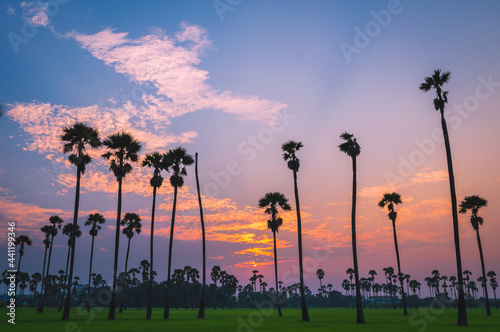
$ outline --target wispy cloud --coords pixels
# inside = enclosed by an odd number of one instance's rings
[[[35,27],[46,27],[51,24],[51,21],[48,14],[48,9],[49,3],[40,2],[39,0],[34,2],[22,2],[21,7],[23,10],[23,16],[29,23]],[[11,10],[15,12],[13,8],[10,8]]]
[[[156,29],[150,34],[137,39],[130,39],[127,32],[117,32],[109,27],[93,35],[73,32],[66,35],[77,41],[81,47],[89,51],[92,55],[139,84],[152,83],[158,90],[157,95],[145,95],[145,101],[168,111],[170,117],[178,116],[203,109],[214,109],[237,115],[240,119],[247,119],[265,121],[273,120],[279,111],[284,108],[285,104],[248,95],[242,95],[229,91],[219,91],[208,84],[209,72],[196,67],[201,63],[201,56],[212,47],[212,42],[209,38],[206,30],[200,27],[183,22],[180,27],[180,31],[171,37],[160,29]]]

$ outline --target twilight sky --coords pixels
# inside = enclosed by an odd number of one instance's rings
[[[319,286],[315,273],[318,267],[327,272],[323,284],[332,283],[338,291],[352,260],[350,229],[351,160],[337,149],[342,131],[354,132],[362,149],[358,162],[358,198],[357,221],[359,266],[362,277],[375,268],[380,283],[385,282],[382,268],[396,265],[391,225],[386,212],[376,205],[384,192],[398,191],[404,203],[398,207],[397,225],[403,272],[421,281],[435,269],[448,276],[456,274],[448,180],[439,115],[432,106],[434,94],[418,91],[419,84],[437,68],[451,71],[447,112],[459,202],[467,195],[479,194],[490,202],[481,214],[485,221],[481,233],[487,269],[500,273],[497,238],[500,234],[499,161],[500,86],[498,1],[228,1],[57,1],[52,3],[3,1],[0,7],[0,101],[6,111],[0,122],[0,191],[1,251],[6,252],[7,221],[17,221],[16,233],[29,235],[35,243],[24,252],[23,269],[31,273],[42,269],[43,253],[41,228],[54,213],[71,222],[74,201],[75,169],[66,161],[59,138],[62,128],[80,120],[98,129],[103,137],[123,130],[131,132],[142,144],[142,154],[183,146],[193,155],[197,151],[206,218],[208,267],[219,265],[245,285],[256,268],[272,283],[272,235],[263,212],[257,208],[257,200],[269,191],[281,191],[293,202],[293,178],[282,157],[280,145],[290,139],[301,141],[299,187],[303,220],[306,283],[315,291]],[[76,274],[84,279],[88,272],[90,237],[83,224],[89,213],[101,212],[108,221],[96,240],[95,271],[110,279],[112,272],[117,183],[98,151],[82,180],[79,223],[85,234],[77,240]],[[185,186],[180,192],[175,231],[173,267],[193,266],[201,269],[201,237],[193,166],[189,168]],[[149,185],[150,171],[137,165],[124,181],[123,212],[138,212],[143,220],[143,233],[132,239],[129,267],[137,266],[142,259],[149,259],[149,237],[152,191]],[[287,285],[298,281],[297,240],[294,203],[292,212],[284,215],[284,225],[278,236],[279,276]],[[166,185],[159,190],[155,246],[155,267],[161,280],[165,280],[173,189]],[[475,281],[480,274],[479,252],[468,216],[460,216],[463,268],[471,270]],[[64,268],[68,238],[56,236],[51,273]],[[126,239],[122,234],[119,269],[124,267]]]

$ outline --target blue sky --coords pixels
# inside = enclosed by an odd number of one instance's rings
[[[0,101],[7,111],[0,121],[0,141],[5,157],[0,162],[0,221],[17,220],[19,229],[35,239],[35,246],[26,251],[26,260],[36,265],[42,254],[40,228],[52,213],[70,217],[74,196],[74,170],[65,162],[57,138],[63,126],[79,120],[101,128],[104,136],[118,130],[129,130],[144,143],[143,153],[185,146],[191,154],[200,153],[200,177],[213,233],[208,246],[209,266],[217,264],[236,275],[244,285],[255,264],[271,279],[271,233],[265,229],[265,216],[256,207],[258,199],[269,191],[281,191],[293,200],[292,175],[281,158],[280,145],[290,139],[304,142],[299,175],[301,200],[303,206],[306,256],[326,271],[326,277],[338,290],[346,269],[351,265],[349,228],[351,161],[337,150],[340,132],[353,132],[362,146],[358,175],[359,195],[360,272],[395,265],[391,231],[385,212],[375,206],[383,191],[398,191],[404,196],[399,229],[403,265],[413,277],[422,279],[437,267],[444,274],[455,274],[444,144],[432,143],[434,150],[412,164],[411,158],[420,156],[420,142],[429,142],[435,129],[440,130],[439,116],[432,108],[433,94],[419,92],[418,85],[437,68],[451,71],[449,112],[450,130],[459,199],[477,193],[491,202],[484,212],[485,224],[483,238],[488,269],[500,271],[494,236],[500,229],[493,219],[498,213],[498,155],[493,148],[499,143],[499,45],[497,41],[499,3],[495,1],[232,1],[213,1],[62,1],[47,7],[28,2],[3,1],[0,13],[1,54]],[[109,215],[108,226],[98,240],[103,255],[96,268],[106,274],[112,255],[113,216],[116,203],[114,181],[98,154],[83,183],[80,219],[82,225],[88,213],[97,211]],[[194,169],[189,169],[176,234],[174,267],[201,266],[199,231],[195,202]],[[125,210],[142,214],[145,230],[149,228],[150,200],[147,171],[137,167],[126,185]],[[295,218],[292,213],[278,238],[282,273],[290,272],[297,263]],[[464,263],[477,277],[479,273],[477,246],[466,217],[461,217]],[[172,189],[166,187],[161,195],[158,252],[167,249]],[[131,267],[147,257],[148,237],[142,235],[132,240]],[[86,233],[77,244],[78,275],[85,276],[90,240]],[[225,181],[228,164],[238,169],[226,185],[216,185]],[[159,276],[165,275],[166,263],[156,259]],[[55,257],[65,257],[61,235]],[[314,255],[318,250],[326,252],[328,259],[319,261]],[[341,45],[358,48],[347,57]],[[397,183],[388,183],[391,174],[399,176]],[[29,272],[42,269],[30,263]],[[25,38],[16,46],[12,38]],[[314,272],[306,280],[315,284]],[[478,89],[486,98],[476,98]],[[36,26],[35,34],[26,21]]]

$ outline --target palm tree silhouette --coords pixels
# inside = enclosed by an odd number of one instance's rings
[[[42,272],[41,282],[42,282],[40,291],[39,302],[37,307],[37,311],[41,310],[40,309],[42,296],[44,291],[44,287],[45,271],[46,264],[47,252],[50,246],[50,234],[52,230],[50,226],[46,225],[40,229],[44,234],[45,239],[44,237],[43,243],[45,248],[44,253],[44,258]]]
[[[479,209],[487,206],[487,200],[476,195],[466,196],[460,205],[459,213],[464,214],[468,211],[471,211],[471,215],[470,220],[472,227],[476,232],[476,237],[480,255],[481,265],[482,271],[482,275],[484,282],[485,302],[486,306],[487,316],[491,316],[491,312],[487,289],[486,284],[486,274],[483,254],[480,236],[479,231],[479,226],[482,226],[484,221],[482,217],[478,216]]]
[[[155,215],[156,195],[157,191],[161,186],[163,182],[163,178],[161,175],[162,170],[168,170],[168,166],[166,162],[165,154],[160,154],[159,152],[155,152],[151,154],[148,154],[142,164],[143,167],[153,167],[153,176],[150,180],[150,184],[153,188],[153,200],[151,220],[150,248],[150,274],[149,272],[150,280],[148,286],[147,308],[147,312],[146,319],[151,319],[152,309],[152,295],[153,273],[152,275],[153,267],[153,250],[154,228]]]
[[[31,275],[30,285],[30,289],[32,292],[32,306],[34,309],[35,305],[35,295],[38,284],[39,283],[41,282],[42,276],[39,272],[35,272],[35,273]]]
[[[392,221],[394,241],[396,253],[398,268],[398,274],[402,274],[401,269],[399,251],[397,239],[396,228],[396,224],[397,212],[394,211],[394,206],[402,203],[400,194],[394,192],[392,193],[385,193],[381,199],[378,204],[382,209],[387,205],[389,213],[388,215],[390,220]],[[400,279],[400,282],[402,290],[402,296],[404,312],[405,317],[407,315],[407,311],[406,298],[403,285],[403,279]]]
[[[202,263],[203,268],[202,287],[199,310],[197,318],[205,318],[205,302],[206,280],[206,248],[205,231],[205,227],[204,223],[202,202],[201,197],[199,180],[198,173],[198,153],[195,153],[195,171],[197,191],[198,200],[200,213],[200,218],[202,233],[202,243],[203,265]]]
[[[69,237],[68,242],[68,249],[66,267],[64,276],[64,280],[66,281],[68,277],[68,267],[70,259],[70,254],[74,247],[72,243],[76,240],[75,239],[80,237],[82,233],[80,230],[80,226],[78,225],[68,223],[63,227],[62,232],[63,234],[68,236]],[[66,293],[67,292],[71,291],[71,288],[65,286],[58,311],[59,312],[62,310],[63,300]]]
[[[321,291],[323,289],[322,282],[323,277],[324,279],[325,273],[323,269],[318,269],[316,272],[316,276],[318,277],[320,284],[320,289]],[[324,308],[323,301],[323,297],[321,293],[321,306],[323,310]]]
[[[137,162],[138,158],[138,154],[141,149],[141,145],[134,138],[131,134],[124,132],[116,134],[113,134],[107,137],[102,143],[109,151],[102,155],[102,157],[110,161],[110,169],[114,174],[118,182],[118,200],[117,215],[115,237],[114,263],[113,270],[113,282],[111,300],[109,308],[108,320],[115,320],[117,274],[120,230],[121,212],[122,198],[122,188],[123,178],[132,171],[132,165],[128,161]]]
[[[31,246],[32,245],[32,241],[30,240],[29,236],[25,235],[18,235],[20,236],[16,237],[14,242],[15,246],[20,246],[19,253],[19,258],[16,276],[15,281],[15,294],[17,294],[17,291],[18,279],[21,272],[21,261],[24,254],[25,245]]]
[[[450,144],[446,121],[444,115],[445,104],[448,102],[447,96],[449,91],[442,91],[443,85],[449,81],[450,76],[450,72],[447,71],[442,73],[439,69],[434,71],[433,75],[425,78],[425,82],[420,85],[420,90],[427,92],[433,88],[436,92],[437,97],[434,100],[434,109],[440,111],[442,128],[445,145],[447,160],[450,189],[454,235],[457,270],[458,282],[458,314],[457,325],[462,326],[467,326],[467,316],[465,299],[464,294],[464,287],[462,275],[462,267],[460,247],[457,200],[456,195],[455,184]]]
[[[291,207],[288,202],[288,199],[282,193],[276,192],[267,192],[258,202],[259,208],[265,209],[265,213],[270,215],[271,217],[267,222],[268,230],[269,228],[273,232],[274,254],[275,275],[276,291],[278,288],[278,275],[277,254],[276,237],[276,233],[278,233],[283,221],[278,212],[278,206],[284,211],[290,211]],[[276,300],[279,317],[282,317],[281,307],[279,301],[279,292],[277,290],[276,294]]]
[[[346,132],[345,132],[339,136],[346,142],[341,143],[339,146],[340,151],[346,153],[352,159],[353,179],[352,202],[351,220],[352,238],[352,244],[354,268],[356,295],[357,319],[357,324],[362,324],[365,322],[364,318],[359,279],[359,274],[357,254],[356,243],[356,228],[355,224],[356,208],[356,195],[357,191],[356,178],[356,159],[360,152],[360,147],[354,135]]]
[[[94,149],[98,148],[101,144],[101,143],[98,131],[82,123],[75,123],[74,125],[63,128],[63,134],[59,137],[63,143],[63,151],[65,154],[69,154],[68,159],[72,164],[76,166],[77,170],[76,193],[75,198],[73,222],[74,227],[76,230],[78,219],[78,212],[80,196],[80,187],[81,175],[84,174],[86,166],[90,163],[92,159],[86,152],[86,146],[89,146]],[[69,320],[69,314],[73,273],[74,268],[75,246],[76,241],[74,238],[69,240],[71,241],[71,256],[69,277],[67,281],[67,293],[62,320]]]
[[[375,293],[374,282],[374,278],[376,274],[377,276],[377,272],[374,270],[369,270],[368,274],[372,277],[370,277],[371,284],[372,282],[372,287],[373,293]],[[376,300],[375,302],[375,308],[376,306]]]
[[[487,275],[490,279],[490,285],[493,290],[494,294],[495,304],[495,308],[497,308],[497,303],[496,290],[498,286],[498,284],[496,280],[496,272],[492,271],[488,271]]]
[[[296,152],[300,150],[303,146],[302,142],[289,141],[282,144],[283,158],[287,163],[288,168],[293,171],[294,187],[295,198],[296,206],[297,220],[298,238],[299,260],[300,293],[301,295],[302,321],[310,321],[309,317],[306,303],[305,298],[304,286],[302,248],[302,233],[300,207],[298,190],[297,181],[297,173],[299,170],[300,164],[300,160],[296,156]]]
[[[187,152],[182,146],[168,151],[166,157],[167,161],[171,167],[173,174],[170,178],[170,182],[174,189],[174,198],[170,231],[169,251],[168,266],[168,270],[167,287],[164,314],[163,319],[169,319],[169,294],[171,286],[170,283],[171,266],[172,254],[172,250],[174,231],[176,207],[178,188],[182,187],[184,183],[184,178],[187,174],[186,167],[191,165],[194,163],[194,159]]]
[[[85,223],[85,226],[91,226],[91,229],[89,230],[89,234],[92,238],[91,249],[89,269],[89,280],[88,284],[87,303],[87,312],[90,312],[90,298],[91,286],[92,264],[93,260],[94,242],[95,238],[98,234],[99,230],[103,227],[101,225],[105,223],[105,219],[104,216],[98,213],[93,213],[95,214],[90,214]]]
[[[55,215],[49,218],[49,220],[50,226],[49,224],[45,230],[46,231],[47,231],[51,238],[50,243],[49,255],[47,265],[47,270],[45,276],[47,277],[49,276],[51,257],[54,239],[58,232],[61,229],[63,221],[59,216]],[[39,313],[42,313],[44,308],[45,292],[45,290],[42,295],[41,303],[40,304]],[[42,287],[45,283],[44,280],[43,282],[42,280]],[[44,228],[42,226],[42,232]]]
[[[139,215],[135,213],[126,213],[124,217],[121,222],[120,221],[121,226],[125,226],[122,232],[127,237],[128,241],[124,273],[127,274],[128,268],[128,262],[130,247],[131,240],[135,233],[140,234],[142,226],[141,223],[141,219]],[[122,313],[124,308],[124,299],[125,289],[129,286],[125,284],[122,290],[121,302],[120,306],[119,313]]]

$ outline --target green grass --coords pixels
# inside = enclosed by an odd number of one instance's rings
[[[365,317],[366,323],[362,325],[355,323],[356,319],[355,310],[347,309],[309,309],[311,322],[301,322],[301,313],[299,309],[283,309],[283,317],[279,318],[275,311],[246,309],[220,310],[207,309],[205,319],[197,319],[197,310],[173,309],[170,313],[170,319],[166,321],[162,319],[163,309],[157,309],[153,310],[153,319],[149,321],[145,320],[145,310],[139,311],[131,308],[122,314],[117,313],[115,321],[107,321],[107,308],[103,308],[98,312],[87,314],[84,308],[82,313],[78,313],[76,308],[72,310],[70,322],[61,322],[61,315],[56,309],[48,308],[43,314],[39,314],[30,308],[21,308],[16,311],[16,325],[12,325],[7,322],[6,308],[2,308],[0,312],[2,319],[0,323],[0,331],[102,331],[106,332],[147,331],[239,331],[299,331],[303,330],[312,331],[404,331],[408,332],[439,331],[500,331],[500,310],[493,310],[492,317],[487,317],[484,309],[468,309],[469,328],[456,327],[457,309],[449,309],[438,311],[428,308],[409,311],[409,316],[404,317],[401,310],[383,309],[365,309]]]

